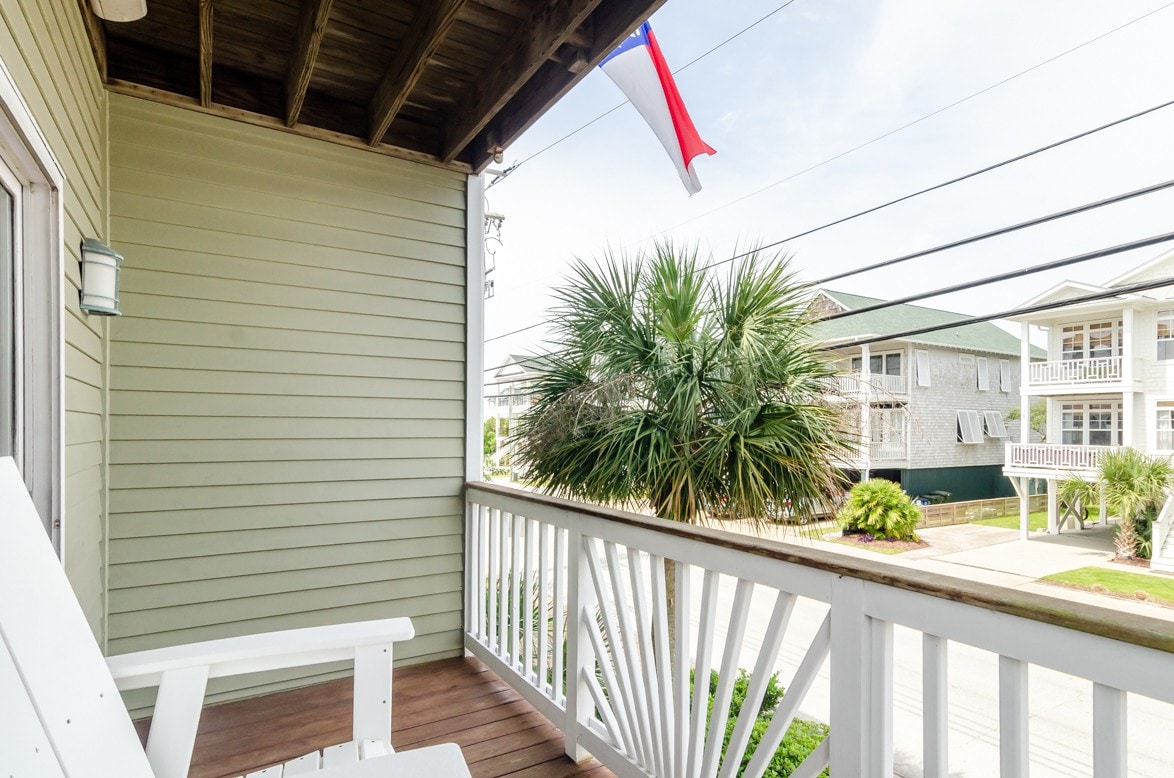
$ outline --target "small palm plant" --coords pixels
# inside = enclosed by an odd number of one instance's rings
[[[1124,558],[1149,558],[1151,549],[1149,541],[1152,521],[1168,495],[1168,491],[1174,483],[1174,466],[1168,458],[1150,457],[1130,446],[1106,454],[1101,461],[1099,476],[1104,486],[1106,503],[1120,518],[1116,539],[1117,553]]]
[[[921,519],[921,513],[899,485],[884,479],[873,478],[853,486],[844,505],[836,516],[844,530],[865,532],[877,538],[906,541],[920,540],[915,530]]]

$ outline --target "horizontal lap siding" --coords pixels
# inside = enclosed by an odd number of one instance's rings
[[[397,649],[399,660],[426,660],[460,653],[464,388],[465,179],[456,174],[120,96],[111,96],[111,230],[126,259],[121,277],[124,316],[111,325],[110,653],[274,629],[403,615],[412,616],[419,637]],[[339,673],[330,667],[213,686],[213,699],[258,693]],[[134,697],[132,707],[147,705],[149,697]]]
[[[47,0],[0,0],[0,55],[64,174],[63,208],[64,266],[62,293],[64,303],[65,429],[63,504],[65,568],[95,637],[102,640],[103,449],[103,318],[84,315],[78,307],[79,249],[83,237],[106,238],[105,194],[106,101],[77,4]]]

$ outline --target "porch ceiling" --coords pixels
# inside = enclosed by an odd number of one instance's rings
[[[105,22],[94,15],[89,0],[80,1],[103,80],[110,89],[352,144],[363,143],[379,150],[478,172],[491,161],[495,150],[512,142],[665,0],[149,0],[145,18],[129,23]]]

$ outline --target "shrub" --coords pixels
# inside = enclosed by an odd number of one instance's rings
[[[798,719],[794,719],[764,773],[764,778],[787,778],[829,734],[829,728],[825,724]],[[784,688],[778,683],[777,674],[770,677],[738,774],[741,775],[753,757],[773,717],[776,708],[784,693]],[[739,669],[734,684],[723,743],[723,758],[745,701],[750,681],[750,674],[744,669]],[[718,682],[718,673],[711,670],[709,688],[709,706],[711,715]]]
[[[915,541],[919,539],[915,530],[921,519],[921,513],[897,484],[883,479],[875,478],[854,485],[845,503],[837,515],[838,522],[845,530],[866,532],[878,538]]]

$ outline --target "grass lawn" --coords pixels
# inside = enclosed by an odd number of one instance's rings
[[[1020,523],[1019,514],[1009,516],[997,517],[988,519],[976,520],[972,523],[987,526],[1011,529],[1019,529]],[[1040,530],[1045,530],[1047,525],[1047,515],[1046,511],[1029,513],[1029,528],[1031,531]]]
[[[1174,606],[1174,578],[1114,570],[1100,567],[1084,567],[1044,577],[1040,580],[1090,591],[1105,592],[1138,599],[1137,592],[1143,592],[1147,595],[1145,599],[1168,605]]]

